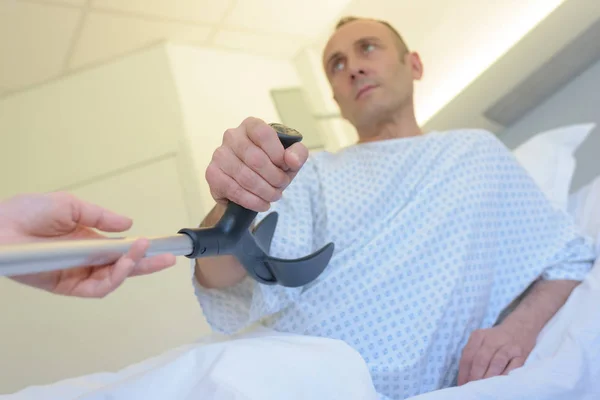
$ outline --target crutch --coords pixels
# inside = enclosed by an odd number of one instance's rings
[[[224,214],[215,226],[206,228],[185,228],[178,231],[177,235],[149,238],[150,243],[146,257],[168,253],[189,258],[200,258],[221,255],[233,255],[240,261],[250,277],[263,284],[290,287],[300,287],[313,281],[324,271],[333,254],[334,244],[329,243],[314,253],[298,259],[283,259],[270,256],[269,251],[277,223],[278,216],[276,212],[269,213],[254,229],[250,229],[257,213],[230,201]],[[105,265],[115,262],[118,258],[127,253],[136,238],[121,238],[56,241],[0,246],[0,275],[6,276],[26,274],[91,265]],[[281,124],[271,124],[285,148],[302,140],[302,134]]]

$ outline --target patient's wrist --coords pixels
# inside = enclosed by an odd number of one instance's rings
[[[545,325],[548,319],[542,315],[533,311],[535,310],[518,310],[506,318],[500,325],[504,329],[513,336],[518,336],[537,337]]]
[[[572,291],[580,282],[565,280],[557,280],[555,281],[539,281],[535,283],[532,289],[512,313],[508,315],[500,325],[511,332],[518,334],[521,330],[523,334],[534,335],[538,335],[547,323],[560,309],[564,304],[570,295]]]

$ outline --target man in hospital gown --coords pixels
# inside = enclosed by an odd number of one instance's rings
[[[310,156],[301,143],[284,150],[272,129],[259,119],[249,118],[236,128],[227,131],[205,174],[217,205],[202,224],[210,227],[221,215],[228,200],[260,212],[256,223],[271,211],[279,212],[279,222],[270,252],[285,259],[306,256],[329,242],[335,242],[335,253],[325,272],[315,281],[299,289],[261,285],[247,276],[239,263],[230,257],[196,259],[194,284],[199,301],[210,325],[219,332],[234,333],[257,322],[280,331],[340,339],[358,351],[368,365],[374,384],[382,399],[402,399],[448,386],[503,374],[522,365],[535,343],[537,335],[588,272],[595,257],[590,243],[580,237],[568,215],[555,209],[507,149],[491,133],[474,130],[423,133],[417,125],[413,104],[413,81],[422,78],[422,63],[390,26],[377,20],[347,20],[341,22],[325,48],[323,63],[336,100],[344,116],[356,127],[360,142],[335,154],[323,152]],[[505,319],[498,318],[518,298],[517,306]]]

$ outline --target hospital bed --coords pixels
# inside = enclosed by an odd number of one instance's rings
[[[214,335],[115,372],[99,373],[70,379],[44,386],[32,386],[12,395],[0,397],[7,400],[54,399],[211,399],[219,400],[250,399],[378,399],[365,364],[357,353],[343,342],[322,338],[302,337],[256,328],[233,337]],[[509,374],[416,396],[412,400],[523,399],[556,400],[579,399],[600,399],[600,317],[597,310],[600,305],[600,258],[584,282],[576,288],[564,306],[545,327],[525,365]],[[582,231],[593,240],[600,256],[600,175],[586,186],[573,194],[568,193],[575,166],[573,154],[595,126],[584,124],[541,133],[515,150],[515,154],[557,207],[563,208],[571,214]]]

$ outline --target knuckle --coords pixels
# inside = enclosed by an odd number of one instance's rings
[[[514,360],[513,358],[514,362],[513,367],[516,368],[518,368],[524,365],[525,363],[525,358],[523,357],[516,357]]]
[[[264,200],[270,203],[274,202],[278,200],[279,200],[279,191],[271,188],[270,188],[264,192],[261,196]]]
[[[474,358],[473,363],[474,366],[480,368],[484,368],[488,366],[489,362],[489,361],[482,353],[478,353]]]
[[[265,203],[259,199],[258,199],[254,197],[248,199],[248,208],[255,210],[260,210],[264,209],[264,205]]]
[[[248,168],[241,168],[239,172],[237,173],[236,177],[236,181],[244,188],[249,190],[257,186],[259,182],[257,178],[253,172]]]
[[[213,153],[212,162],[219,164],[226,162],[227,156],[227,151],[224,146],[219,146]]]
[[[250,126],[255,125],[260,123],[264,123],[265,122],[260,119],[252,116],[249,116],[244,119],[241,125],[246,126]]]
[[[275,177],[275,180],[274,185],[279,188],[282,189],[286,188],[291,182],[291,178],[286,174],[282,172]]]
[[[247,165],[254,170],[260,170],[264,168],[268,163],[266,155],[256,147],[251,147],[246,151],[245,161],[246,165]]]
[[[483,338],[485,334],[486,333],[482,330],[479,329],[472,332],[471,338],[474,340],[478,340]]]
[[[492,360],[490,364],[496,367],[503,367],[508,363],[509,359],[509,357],[505,354],[498,353]]]
[[[270,126],[263,122],[259,122],[261,123],[257,123],[254,127],[253,132],[256,138],[261,142],[267,140],[272,137],[276,134],[275,130]]]
[[[525,351],[521,346],[517,345],[512,345],[509,350],[506,351],[515,357],[520,357],[524,355]]]
[[[210,163],[207,168],[205,172],[205,178],[210,186],[215,186],[218,182],[218,167],[214,166],[216,165],[212,163]]]
[[[281,199],[283,195],[281,190],[275,190],[271,202],[275,202],[280,200]]]
[[[253,123],[256,119],[255,117],[249,116],[243,119],[241,126],[242,125],[249,125]]]
[[[512,350],[515,348],[511,348],[503,347],[505,348],[501,348],[497,353],[497,356],[508,360],[509,359],[516,353]]]
[[[245,192],[245,190],[236,183],[234,182],[228,185],[226,190],[225,191],[226,195],[228,199],[238,203],[238,204],[242,205],[243,196]]]
[[[237,136],[237,134],[236,129],[232,128],[226,129],[223,135],[223,143],[230,143],[234,141]]]

